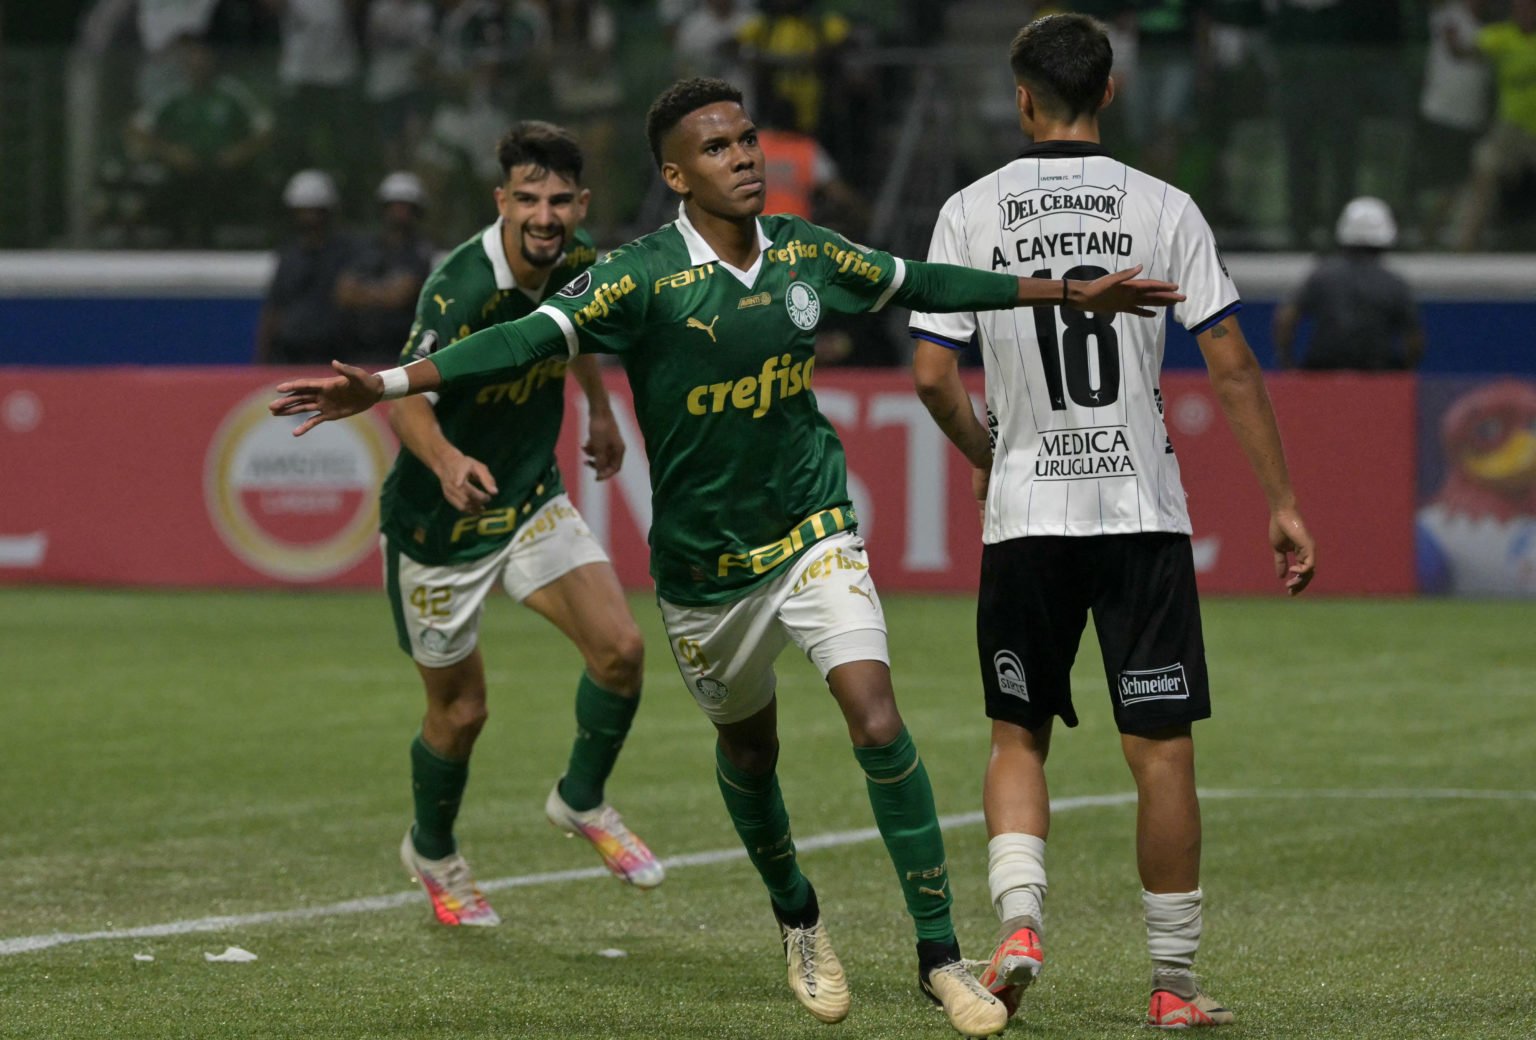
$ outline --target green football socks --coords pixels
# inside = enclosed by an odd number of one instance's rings
[[[787,813],[775,771],[759,777],[749,776],[731,764],[716,744],[717,780],[732,822],[746,849],[749,859],[760,875],[776,907],[790,915],[806,906],[810,898],[810,886],[798,866]]]
[[[882,747],[854,747],[854,755],[865,774],[869,797],[878,828],[900,880],[903,894],[919,940],[952,941],[955,937],[950,912],[952,901],[943,842],[929,778],[905,727],[895,741]]]
[[[445,758],[430,748],[418,733],[411,745],[412,780],[415,809],[415,822],[412,833],[414,846],[420,855],[429,859],[442,859],[456,850],[453,828],[460,807],[468,776],[468,760],[455,761]]]
[[[560,783],[560,797],[575,811],[584,811],[596,808],[603,803],[605,785],[627,736],[639,704],[640,696],[626,697],[600,687],[584,671],[578,685],[576,703],[577,734],[573,743],[565,775]]]

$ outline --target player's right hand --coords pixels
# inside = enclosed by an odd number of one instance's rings
[[[497,485],[488,468],[480,460],[461,454],[445,466],[439,476],[444,498],[456,509],[462,513],[472,515],[480,514],[497,493]]]
[[[316,413],[293,429],[293,436],[300,436],[321,423],[347,417],[366,410],[383,398],[383,382],[381,378],[362,369],[333,360],[331,366],[339,375],[325,379],[310,378],[287,381],[278,385],[276,389],[282,396],[269,403],[269,410],[276,416],[298,415],[311,412]]]
[[[1186,297],[1179,292],[1177,283],[1133,277],[1142,270],[1141,264],[1087,282],[1069,283],[1069,297],[1067,305],[1075,309],[1090,312],[1123,312],[1148,317],[1156,316],[1156,308],[1168,306],[1183,301]]]
[[[1274,555],[1275,577],[1282,580],[1289,595],[1294,596],[1303,592],[1315,576],[1316,558],[1315,542],[1297,510],[1293,508],[1275,509],[1270,518],[1269,539]]]

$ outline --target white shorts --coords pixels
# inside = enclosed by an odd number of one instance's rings
[[[386,565],[386,584],[394,614],[400,646],[422,666],[439,668],[451,666],[467,658],[477,646],[479,620],[484,603],[497,581],[519,602],[577,567],[610,560],[566,495],[555,496],[523,523],[501,549],[464,564],[433,566],[414,561],[381,538]]]
[[[889,664],[885,619],[870,572],[862,538],[845,531],[816,543],[783,573],[733,603],[700,607],[682,606],[659,600],[670,646],[686,685],[705,714],[716,724],[740,722],[766,707],[776,692],[774,661],[787,643],[793,641],[819,669],[824,678],[836,666],[866,659]]]

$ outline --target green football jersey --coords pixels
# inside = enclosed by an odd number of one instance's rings
[[[789,215],[757,220],[761,256],[749,272],[726,266],[681,212],[678,220],[607,255],[523,321],[490,329],[433,360],[450,386],[481,371],[538,357],[594,351],[618,354],[626,369],[649,459],[652,489],[651,570],[661,597],[684,606],[729,602],[761,583],[822,538],[854,527],[843,448],[812,393],[815,331],[824,309],[850,313],[878,310],[891,300],[936,310],[987,309],[1014,305],[1018,283],[1010,276],[943,265],[913,264],[851,243],[837,233]]]
[[[474,559],[496,550],[546,501],[564,489],[554,455],[563,415],[565,358],[552,355],[515,368],[473,378],[445,389],[434,402],[435,415],[447,440],[467,455],[484,463],[493,475],[499,491],[481,515],[459,513],[444,497],[436,474],[407,449],[402,448],[381,492],[381,529],[404,554],[421,563],[440,566]],[[459,246],[430,274],[418,298],[415,321],[402,354],[402,363],[420,359],[481,329],[524,316],[596,261],[596,252],[590,237],[580,229],[543,287],[534,291],[518,286],[503,249],[500,219]]]

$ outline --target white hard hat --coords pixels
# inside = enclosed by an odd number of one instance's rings
[[[330,175],[320,170],[310,169],[297,172],[289,180],[283,192],[283,203],[290,208],[308,208],[331,209],[339,203],[339,196],[334,182]]]
[[[1362,196],[1352,200],[1344,207],[1336,226],[1336,240],[1342,246],[1384,249],[1393,248],[1397,239],[1397,228],[1390,207],[1381,199],[1369,196]]]
[[[401,202],[423,207],[426,200],[426,193],[421,179],[414,173],[407,171],[398,171],[388,174],[380,183],[377,190],[378,201],[382,203]]]

